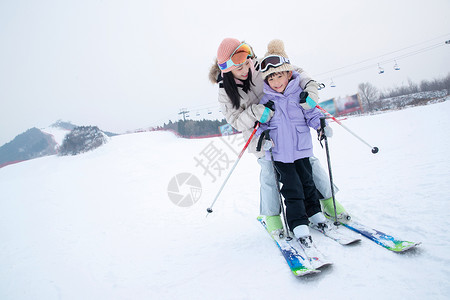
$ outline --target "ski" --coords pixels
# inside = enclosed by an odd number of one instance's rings
[[[298,246],[302,249],[309,261],[311,265],[314,269],[318,269],[323,267],[332,265],[332,262],[326,259],[322,253],[318,250],[315,244],[312,240],[311,237],[304,237],[309,241],[305,243],[307,246],[303,245],[300,241],[297,241]]]
[[[343,222],[341,224],[351,230],[360,234],[376,243],[381,246],[391,251],[396,252],[403,252],[413,248],[422,243],[420,242],[413,242],[409,241],[399,240],[393,237],[382,232],[352,220],[353,221]]]
[[[302,251],[300,251],[293,245],[296,243],[295,239],[288,241],[285,237],[281,237],[275,234],[274,235],[267,231],[267,228],[265,220],[265,216],[260,216],[256,219],[261,223],[277,245],[286,261],[293,274],[296,276],[303,276],[320,272],[320,271],[313,268],[307,259],[307,258],[302,255]]]
[[[361,239],[357,237],[355,237],[343,232],[340,228],[330,224],[328,224],[329,227],[325,229],[314,225],[311,222],[310,227],[311,228],[317,230],[325,236],[337,242],[342,245],[348,245],[356,243],[361,241]]]

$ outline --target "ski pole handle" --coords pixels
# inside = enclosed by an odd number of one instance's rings
[[[321,130],[325,130],[324,129],[326,126],[326,119],[325,117],[321,117],[320,120]]]

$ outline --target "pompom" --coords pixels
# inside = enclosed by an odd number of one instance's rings
[[[278,39],[273,39],[275,40],[270,41],[267,47],[268,51],[268,53],[275,54],[279,54],[284,53],[284,45],[283,41]]]

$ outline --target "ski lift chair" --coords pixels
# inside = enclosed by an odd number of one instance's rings
[[[331,80],[330,87],[336,87],[336,86],[334,82],[332,78]]]

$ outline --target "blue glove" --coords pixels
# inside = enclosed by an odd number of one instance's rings
[[[264,110],[259,120],[260,123],[265,123],[269,121],[272,116],[274,111],[275,111],[274,104],[275,103],[271,100],[270,100],[265,104],[264,105]]]
[[[300,93],[300,105],[306,110],[312,109],[312,108],[316,107],[317,103],[310,97],[309,98],[309,93],[305,91],[304,91]]]

